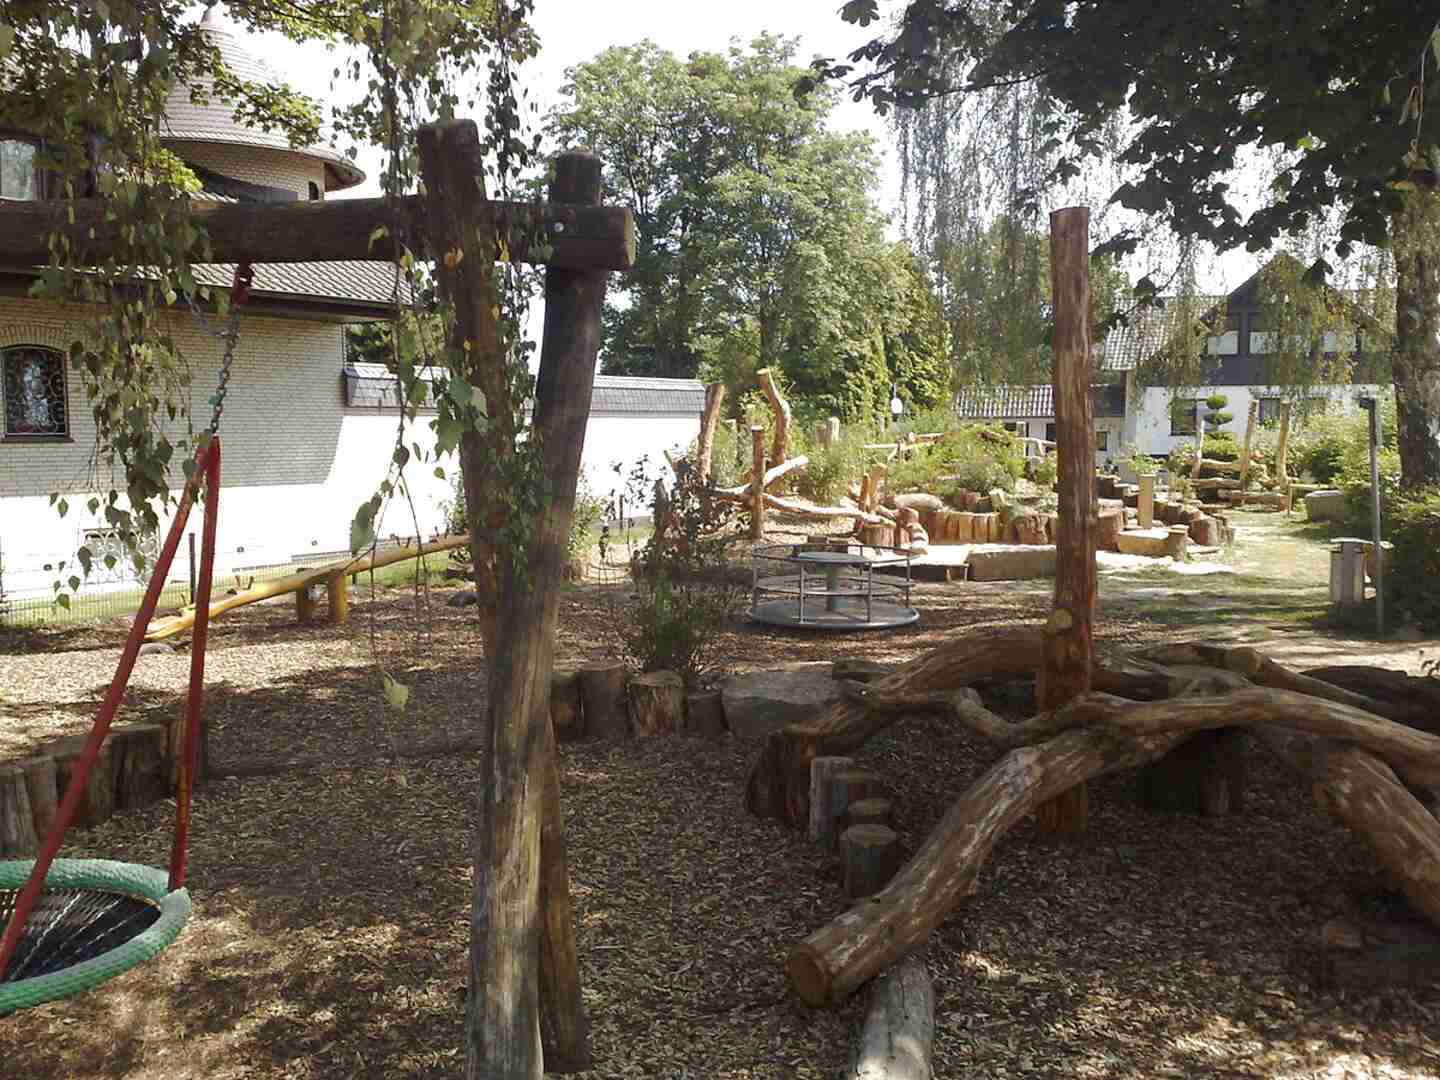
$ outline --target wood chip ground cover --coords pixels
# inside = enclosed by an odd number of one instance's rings
[[[459,1070],[476,760],[469,753],[400,761],[391,751],[465,732],[483,704],[477,638],[463,608],[432,607],[429,642],[417,647],[407,592],[372,599],[360,594],[349,627],[295,626],[290,608],[263,605],[229,614],[212,629],[212,754],[224,762],[325,757],[329,765],[214,783],[197,798],[191,867],[197,911],[181,940],[157,960],[93,993],[0,1020],[0,1077],[273,1078],[456,1076]],[[1440,1077],[1440,991],[1349,998],[1317,990],[1310,973],[1317,927],[1375,873],[1367,851],[1313,807],[1307,791],[1255,753],[1245,815],[1217,821],[1152,815],[1137,808],[1126,776],[1093,785],[1093,830],[1081,844],[1051,846],[1023,825],[1001,843],[971,897],[935,934],[925,954],[938,991],[938,1077]],[[809,1012],[787,992],[782,963],[789,945],[844,908],[835,858],[743,812],[740,792],[757,744],[676,738],[563,747],[562,778],[582,974],[598,1064],[586,1077],[835,1077],[842,1074],[864,998],[837,1012]],[[0,758],[14,755],[57,733],[84,730],[113,667],[123,627],[110,626],[0,645]],[[1049,602],[1044,589],[971,589],[921,588],[922,626],[893,634],[839,638],[781,634],[737,624],[724,640],[734,668],[848,655],[905,659],[959,628],[1039,619]],[[913,849],[960,791],[993,759],[990,748],[936,720],[912,720],[875,739],[857,755],[895,786],[902,839]],[[164,865],[174,803],[164,803],[71,835],[65,852]],[[565,594],[559,650],[562,665],[606,655],[614,617],[606,590],[587,586]],[[181,653],[142,658],[124,718],[164,718],[180,706],[187,658]],[[384,710],[367,633],[373,615],[381,663],[415,691],[405,716]],[[1107,639],[1138,642],[1166,637],[1131,608],[1100,626]]]

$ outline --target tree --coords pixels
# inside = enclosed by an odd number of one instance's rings
[[[606,313],[606,360],[608,371],[692,377],[700,373],[744,384],[757,367],[780,366],[798,393],[823,395],[826,407],[847,418],[864,415],[888,399],[890,381],[883,339],[903,336],[905,319],[886,312],[901,290],[899,265],[869,194],[877,175],[868,139],[824,129],[835,96],[824,92],[798,100],[792,90],[805,71],[793,65],[794,43],[763,35],[746,50],[733,48],[725,55],[698,52],[682,60],[650,43],[609,49],[571,70],[564,92],[570,103],[552,112],[549,129],[559,140],[593,146],[605,162],[608,195],[630,207],[637,223],[637,266]],[[916,397],[934,396],[934,388],[916,385]]]
[[[979,93],[1006,84],[1032,84],[1055,104],[1053,181],[1078,176],[1081,160],[1104,152],[1117,114],[1129,115],[1118,160],[1133,173],[1111,198],[1130,210],[1163,218],[1178,234],[1228,249],[1242,245],[1260,251],[1334,207],[1343,215],[1333,250],[1342,258],[1361,242],[1392,249],[1396,266],[1396,339],[1392,355],[1403,475],[1406,485],[1440,484],[1440,262],[1434,254],[1440,233],[1440,147],[1424,116],[1440,107],[1440,79],[1434,78],[1440,31],[1433,11],[1406,0],[1337,4],[1330,0],[1300,0],[1281,9],[1266,2],[1179,7],[1128,0],[1055,3],[1050,0],[908,0],[893,28],[852,55],[866,70],[841,65],[824,69],[828,75],[855,76],[854,87],[884,108]],[[1246,151],[1276,155],[1282,167],[1251,213],[1233,179]],[[879,17],[879,0],[849,0],[843,17],[866,25]],[[1111,252],[1133,251],[1136,235],[1121,233],[1105,246]],[[1318,281],[1330,268],[1322,257],[1310,269]]]
[[[390,252],[414,294],[422,255],[434,262],[444,339],[422,358],[393,350],[409,420],[428,386],[416,369],[421,360],[445,373],[436,380],[439,444],[460,451],[478,585],[490,602],[482,623],[489,680],[486,704],[475,723],[485,749],[478,781],[466,1076],[538,1077],[539,845],[560,835],[557,792],[544,773],[550,655],[559,568],[583,437],[585,406],[559,388],[591,384],[605,274],[590,267],[547,275],[546,287],[568,300],[569,322],[548,338],[537,389],[518,330],[527,279],[506,252],[534,253],[543,246],[527,214],[498,235],[494,217],[477,210],[488,182],[498,196],[516,193],[536,147],[521,131],[513,65],[536,47],[526,23],[532,0],[432,0],[416,5],[340,0],[313,5],[231,0],[229,14],[245,26],[351,47],[360,97],[333,110],[339,130],[388,149],[385,189],[397,197],[414,190],[418,156],[425,158],[424,228],[416,229],[392,199],[388,223],[368,236]],[[191,264],[211,261],[208,240],[186,197],[197,179],[182,161],[160,148],[164,105],[174,85],[210,86],[243,120],[286,131],[295,145],[316,141],[319,111],[284,88],[250,83],[233,73],[180,5],[121,1],[82,5],[41,1],[0,6],[0,127],[39,136],[54,186],[48,264],[33,295],[87,304],[97,315],[70,345],[100,429],[98,451],[121,469],[124,486],[92,501],[114,526],[151,525],[172,496],[177,456],[193,472],[189,449],[209,445],[209,433],[171,426],[184,412],[186,361],[165,331],[170,311],[183,298],[225,306],[227,297],[197,287]],[[469,124],[422,124],[454,117],[466,78],[484,63],[485,139]],[[558,201],[594,201],[584,156],[561,158],[552,185]],[[354,550],[372,545],[377,509],[404,482],[391,475],[351,525]],[[103,195],[103,229],[75,228],[78,196]],[[548,862],[550,896],[567,898],[561,856]],[[411,453],[397,436],[394,465],[402,470]],[[554,806],[542,832],[540,803]],[[534,426],[524,407],[534,397]]]

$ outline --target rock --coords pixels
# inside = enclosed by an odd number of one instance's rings
[[[1122,554],[1139,555],[1160,558],[1170,554],[1168,549],[1169,527],[1154,527],[1147,529],[1131,529],[1123,531],[1117,537],[1118,549]]]
[[[1055,573],[1057,553],[1054,545],[997,545],[973,549],[967,559],[970,580],[978,581],[1017,580],[1052,577]]]
[[[898,509],[912,509],[920,512],[938,510],[944,508],[944,502],[940,497],[926,493],[907,493],[894,496],[892,503]]]
[[[447,606],[456,608],[472,606],[478,604],[479,600],[477,593],[471,590],[463,590],[455,593],[446,601]]]
[[[841,699],[839,683],[831,676],[829,663],[821,662],[801,665],[787,670],[758,671],[731,676],[721,686],[724,715],[732,733],[737,737],[762,736],[797,722],[810,719]]]
[[[1336,490],[1324,490],[1311,493],[1305,496],[1306,517],[1312,521],[1344,521],[1347,516],[1347,501],[1343,492]]]
[[[140,656],[155,654],[170,654],[176,651],[174,646],[166,642],[159,641],[155,642],[148,642],[141,645],[138,652]]]

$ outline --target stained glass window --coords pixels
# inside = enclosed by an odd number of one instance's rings
[[[0,138],[0,199],[33,200],[39,198],[36,147],[26,140]]]
[[[0,367],[3,371],[4,437],[61,436],[68,434],[64,364],[62,354],[53,350],[32,346],[18,346],[0,350]]]

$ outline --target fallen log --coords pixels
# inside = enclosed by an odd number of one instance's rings
[[[1440,928],[1440,823],[1401,783],[1392,769],[1376,755],[1356,746],[1345,746],[1301,731],[1267,726],[1254,731],[1259,742],[1310,783],[1318,803],[1337,817],[1367,842],[1414,909]]]
[[[789,473],[803,468],[809,464],[809,458],[802,455],[766,469],[762,481],[762,486],[768,488]],[[717,497],[733,501],[749,502],[753,496],[753,468],[750,472],[751,480],[741,485],[728,488],[717,488],[711,494]]]
[[[1126,737],[1098,729],[1066,732],[1041,745],[1013,749],[981,776],[952,806],[924,844],[884,889],[831,921],[793,948],[786,964],[791,983],[803,1002],[813,1007],[834,1007],[844,1002],[860,986],[917,945],[973,887],[980,868],[999,839],[1035,807],[1095,776],[1152,762],[1189,736],[1174,732]]]
[[[1413,675],[1391,669],[1365,665],[1344,665],[1308,669],[1303,675],[1363,696],[1373,703],[1369,708],[1396,721],[1440,735],[1440,679]]]
[[[1320,982],[1327,988],[1365,992],[1372,992],[1403,988],[1418,988],[1440,985],[1440,931],[1418,920],[1336,919],[1326,923],[1321,930]]]
[[[914,956],[906,958],[876,980],[854,1062],[845,1080],[930,1080],[933,1076],[932,1056],[934,1033],[935,996],[932,983],[923,961]]]
[[[767,507],[797,516],[820,519],[839,518],[848,518],[875,525],[888,524],[888,520],[877,513],[870,513],[850,506],[816,506],[796,500],[777,497],[766,492],[763,500]],[[723,489],[714,493],[716,497],[726,501],[749,503],[751,498],[749,490],[742,494]],[[794,461],[805,461],[803,457]]]
[[[872,735],[893,723],[897,716],[876,711],[857,701],[841,700],[814,719],[771,733],[747,780],[746,807],[755,816],[779,818],[798,831],[808,827],[810,761],[817,756],[844,755],[864,744]],[[892,675],[881,677],[873,685],[880,696],[956,689],[980,679],[1033,674],[1039,665],[1041,637],[1035,628],[1024,628],[997,634],[981,634],[960,639],[906,663]]]

